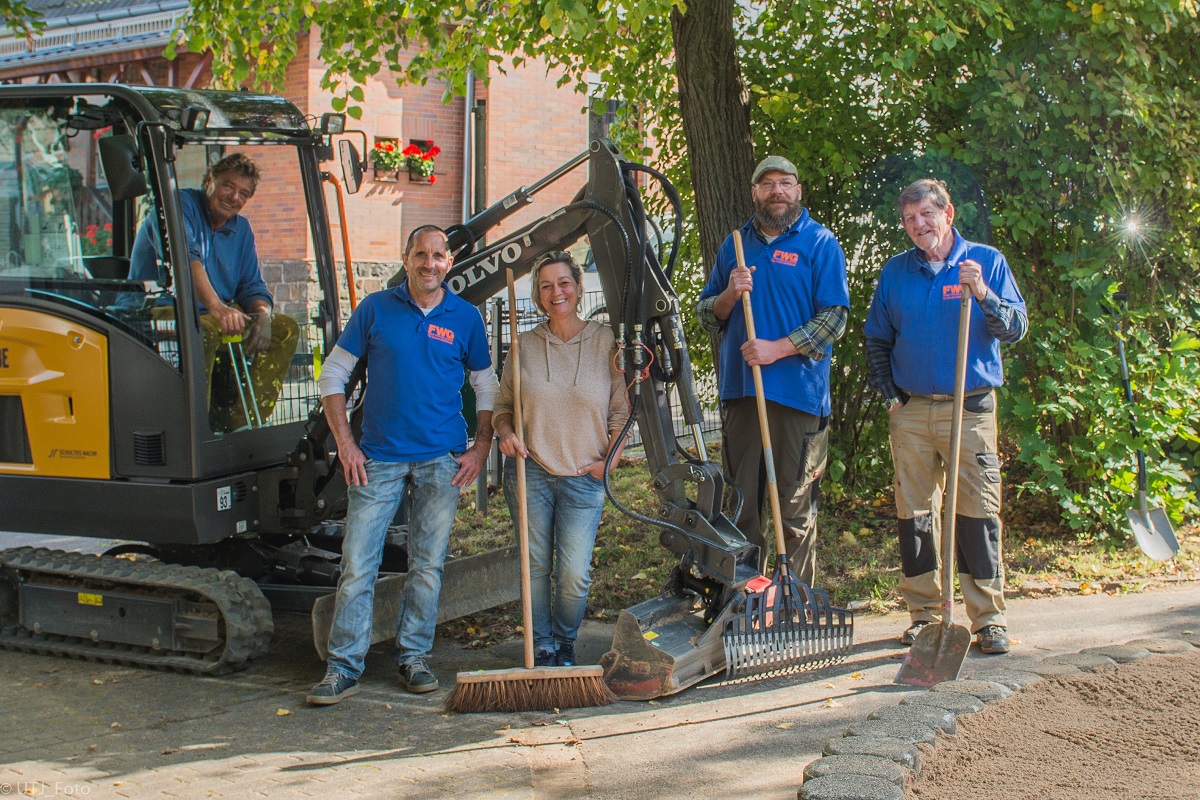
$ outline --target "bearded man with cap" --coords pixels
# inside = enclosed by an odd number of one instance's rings
[[[812,219],[802,204],[797,168],[784,157],[773,155],[762,160],[753,172],[751,191],[756,214],[741,229],[746,267],[737,266],[732,234],[721,246],[714,269],[696,307],[701,325],[719,337],[719,386],[723,425],[723,453],[726,471],[745,496],[737,526],[759,548],[759,572],[765,571],[768,555],[766,544],[770,507],[752,366],[761,368],[789,564],[797,578],[811,586],[815,577],[819,482],[826,468],[830,399],[830,356],[833,344],[845,331],[849,308],[845,253],[831,232]],[[749,291],[757,338],[749,342],[741,295]]]

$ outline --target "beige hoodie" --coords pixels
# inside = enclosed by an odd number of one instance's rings
[[[533,459],[551,475],[577,475],[579,469],[606,457],[610,433],[621,428],[629,416],[623,375],[614,368],[615,339],[610,327],[590,320],[578,335],[565,343],[553,335],[545,322],[519,335],[518,344],[520,354],[524,427],[522,438]],[[495,419],[513,415],[513,377],[511,358],[504,364],[499,397],[494,410]]]

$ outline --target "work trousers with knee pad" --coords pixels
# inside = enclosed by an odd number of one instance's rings
[[[902,568],[901,592],[907,604],[912,621],[930,621],[941,617],[940,551],[941,511],[949,461],[953,398],[912,396],[905,405],[889,413],[889,425],[895,476],[894,486],[899,524],[899,544]],[[1001,486],[994,393],[989,391],[965,397],[956,508],[956,563],[963,598],[973,633],[989,625],[1006,626],[1000,518]]]

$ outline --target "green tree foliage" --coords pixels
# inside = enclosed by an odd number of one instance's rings
[[[1132,503],[1134,448],[1147,450],[1152,492],[1177,516],[1195,511],[1193,491],[1179,463],[1181,444],[1196,442],[1198,361],[1196,347],[1197,306],[1191,299],[1197,266],[1200,95],[1195,84],[1200,28],[1193,0],[1125,0],[1114,4],[1024,3],[1007,6],[1015,27],[998,40],[970,39],[935,57],[935,70],[958,72],[960,80],[929,94],[930,143],[956,155],[974,169],[992,203],[994,242],[1012,261],[1030,308],[1031,331],[1010,360],[1006,426],[1016,436],[1030,489],[1055,495],[1070,526],[1087,534],[1126,529],[1123,511]],[[1115,355],[1116,319],[1105,310],[1118,286],[1129,294],[1131,311],[1125,321],[1137,404],[1137,439],[1130,435]]]
[[[326,85],[353,114],[364,81],[386,68],[400,80],[446,79],[448,93],[460,92],[467,78],[535,56],[564,71],[564,81],[583,87],[589,74],[599,76],[598,98],[621,100],[626,120],[621,146],[633,156],[646,155],[643,132],[657,143],[656,159],[682,192],[690,226],[676,280],[687,309],[703,284],[716,242],[749,215],[748,178],[754,154],[782,153],[797,163],[812,215],[837,233],[850,259],[852,309],[849,333],[835,348],[833,491],[865,491],[886,483],[890,474],[884,414],[866,389],[861,329],[878,269],[888,256],[909,246],[892,205],[913,167],[951,178],[961,225],[973,218],[1008,257],[1029,305],[1031,332],[1024,342],[1007,349],[1008,384],[1002,392],[1003,427],[1017,440],[1026,489],[1056,496],[1066,520],[1081,533],[1125,532],[1123,510],[1132,503],[1133,449],[1147,450],[1152,490],[1177,515],[1196,511],[1185,468],[1195,470],[1200,362],[1193,283],[1200,258],[1198,44],[1197,0],[1113,0],[1103,3],[1032,0],[942,0],[881,2],[678,0],[549,0],[501,5],[452,0],[425,3],[355,0],[248,7],[223,0],[196,0],[186,27],[186,47],[218,51],[217,78],[228,85],[279,84],[300,30],[320,29]],[[1130,431],[1114,353],[1118,317],[1125,328],[1137,403],[1137,438]],[[1107,313],[1118,287],[1129,293],[1129,313]],[[968,202],[971,182],[945,173],[973,176],[983,195]],[[918,164],[911,156],[936,154],[943,160]],[[888,171],[897,159],[910,169]]]
[[[22,0],[0,0],[0,19],[12,32],[29,40],[46,26],[40,13],[30,8],[27,3]]]

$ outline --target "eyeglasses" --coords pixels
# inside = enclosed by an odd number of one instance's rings
[[[776,187],[787,192],[795,190],[800,184],[794,180],[770,181],[768,180],[758,181],[757,186],[764,191],[773,191]]]

